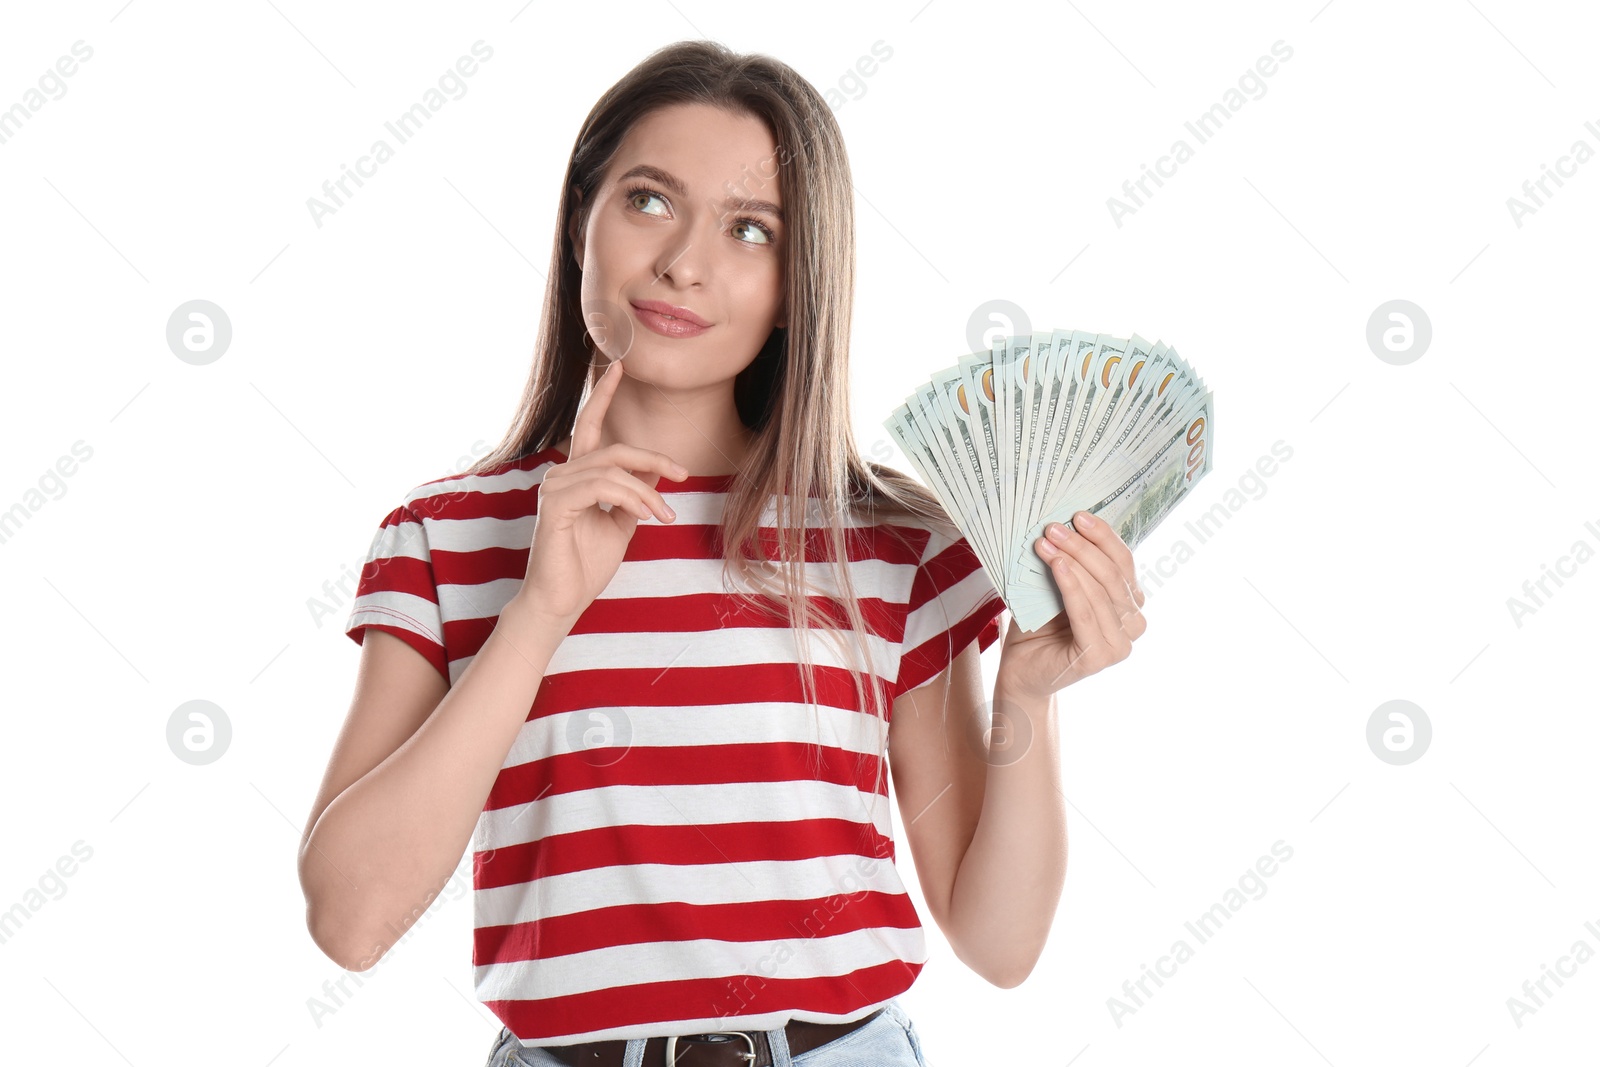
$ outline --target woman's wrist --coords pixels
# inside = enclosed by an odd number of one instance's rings
[[[562,615],[550,611],[536,599],[519,592],[503,608],[500,617],[501,623],[508,623],[518,633],[524,633],[541,637],[552,637],[558,641],[566,636],[577,619],[577,615]]]

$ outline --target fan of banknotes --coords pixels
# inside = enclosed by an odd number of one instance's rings
[[[1057,328],[1051,332],[995,338],[990,351],[968,354],[911,393],[883,424],[938,497],[982,563],[1022,631],[1035,631],[1066,608],[1057,584],[1033,546],[1049,522],[1071,525],[1071,516],[1082,509],[1108,522],[1133,549],[1212,468],[1215,445],[1211,393],[1199,375],[1167,344]]]

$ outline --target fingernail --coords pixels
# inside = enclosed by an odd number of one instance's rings
[[[676,516],[675,510],[669,505],[664,504],[663,507],[670,520],[675,520]]]
[[[1039,549],[1040,554],[1047,559],[1053,558],[1059,554],[1060,550],[1047,539],[1043,541]]]
[[[1089,529],[1094,527],[1098,520],[1094,516],[1087,512],[1079,512],[1074,517],[1074,524],[1083,529]]]
[[[1057,523],[1052,523],[1047,526],[1046,532],[1047,536],[1051,539],[1058,542],[1065,542],[1068,532],[1064,525]]]

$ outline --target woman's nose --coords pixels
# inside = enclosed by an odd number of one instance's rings
[[[678,285],[694,284],[702,279],[701,255],[697,247],[698,238],[686,234],[683,239],[670,242],[659,257],[656,266],[658,278],[665,278]]]
[[[676,284],[686,285],[704,281],[708,266],[708,258],[715,246],[713,242],[721,221],[713,212],[705,212],[691,224],[674,227],[666,239],[656,264],[657,277],[668,277]]]

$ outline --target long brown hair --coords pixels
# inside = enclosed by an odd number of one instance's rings
[[[778,180],[786,217],[783,263],[786,327],[775,328],[752,363],[735,378],[735,400],[742,423],[756,433],[745,462],[729,491],[721,524],[725,581],[730,572],[747,587],[763,590],[759,597],[729,589],[759,610],[771,611],[772,572],[781,573],[782,619],[807,635],[820,615],[808,599],[804,574],[807,497],[815,497],[854,646],[842,649],[842,661],[861,664],[852,673],[859,705],[885,721],[889,718],[880,687],[863,682],[873,663],[866,626],[850,580],[844,515],[913,517],[950,537],[956,530],[936,496],[900,471],[863,460],[852,437],[848,365],[855,261],[852,184],[842,133],[822,95],[789,66],[763,54],[738,54],[715,42],[698,40],[667,45],[649,55],[602,95],[579,130],[561,188],[560,210],[534,360],[512,427],[497,448],[467,471],[475,475],[553,446],[572,427],[584,392],[607,362],[590,356],[592,341],[583,318],[573,232],[580,232],[609,164],[631,125],[658,108],[680,104],[706,104],[765,121],[778,147]],[[762,513],[776,497],[778,560],[772,559],[757,543]],[[816,706],[814,670],[806,639],[799,642],[803,693]],[[885,750],[879,745],[876,784],[884,782]]]

